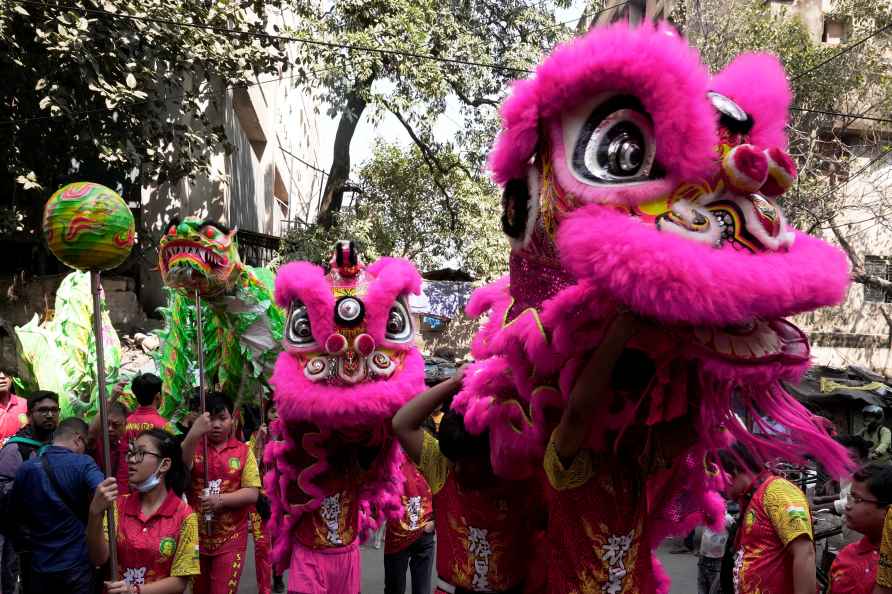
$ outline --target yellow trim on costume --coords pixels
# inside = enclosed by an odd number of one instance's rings
[[[530,428],[534,427],[532,420],[527,415],[522,404],[517,399],[511,399],[501,403],[502,406],[506,406],[508,407],[515,406],[519,409],[523,419]],[[507,421],[512,430],[519,434],[523,434],[523,430],[517,427],[511,418],[508,418]]]
[[[512,320],[508,322],[508,316],[515,303],[515,300],[512,296],[511,301],[505,311],[502,322],[502,330],[512,325],[522,318],[524,314],[530,312],[544,340],[548,343],[548,337],[540,318],[537,309],[533,307],[526,308]]]

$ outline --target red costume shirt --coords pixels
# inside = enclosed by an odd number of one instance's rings
[[[170,576],[187,577],[199,574],[198,522],[195,512],[170,489],[163,503],[153,514],[147,517],[142,514],[140,497],[135,493],[122,496],[114,504],[117,532],[117,554],[122,578],[130,585],[142,585],[158,581]]]
[[[792,568],[792,558],[786,551],[787,545],[795,539],[804,535],[813,540],[812,526],[808,503],[803,492],[789,481],[766,472],[756,478],[757,487],[742,516],[741,525],[737,533],[735,545],[737,549],[734,570],[735,594],[788,594],[794,591]]]
[[[208,455],[209,459],[208,472],[209,484],[205,485],[205,465],[203,447],[196,448],[191,473],[191,483],[187,496],[190,504],[196,511],[200,510],[200,497],[207,486],[212,494],[222,494],[234,492],[244,487],[261,488],[260,478],[256,459],[247,445],[231,437],[227,442],[216,445],[208,443]],[[199,522],[201,555],[214,555],[234,551],[242,551],[247,547],[248,515],[253,507],[249,505],[238,508],[221,508],[215,512],[210,535],[203,519]]]
[[[476,591],[505,591],[519,585],[525,580],[532,561],[535,524],[531,519],[535,516],[535,489],[525,483],[495,480],[497,487],[479,491],[463,491],[455,479],[451,462],[440,452],[438,440],[425,431],[421,463],[419,469],[430,487],[433,496],[434,514],[437,533],[437,572],[439,577],[453,586]]]
[[[116,475],[119,493],[124,494],[129,493],[128,470],[126,454],[130,442],[135,439],[144,431],[154,429],[163,429],[173,434],[177,433],[174,426],[157,412],[154,406],[139,406],[127,418],[124,432],[118,443],[118,449]]]
[[[830,594],[871,594],[874,588],[879,558],[879,549],[865,537],[859,541],[848,545],[841,550],[832,564],[830,571]]]
[[[344,475],[335,475],[331,473],[319,481],[326,495],[318,509],[302,514],[298,522],[296,533],[297,540],[304,546],[311,549],[327,549],[343,547],[351,544],[358,537],[359,509],[359,489],[360,481],[356,479],[361,471],[357,469]]]
[[[650,593],[655,591],[650,551],[642,542],[642,527],[646,502],[639,464],[597,464],[597,459],[589,449],[580,450],[569,467],[563,467],[552,439],[545,452],[544,467],[551,489],[549,495],[548,539],[550,552],[548,572],[549,592],[556,594],[598,592],[617,594]]]
[[[425,526],[433,520],[432,499],[431,491],[427,483],[414,464],[406,460],[401,467],[405,480],[401,501],[404,510],[402,516],[397,520],[387,521],[384,554],[398,553],[408,547],[424,534]]]
[[[7,403],[4,405],[0,404],[0,447],[6,440],[17,432],[28,423],[27,414],[27,401],[17,395],[10,393]]]

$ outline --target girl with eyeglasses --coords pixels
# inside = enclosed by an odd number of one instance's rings
[[[117,530],[117,553],[121,576],[113,576],[113,581],[106,582],[107,594],[182,594],[193,576],[199,575],[199,548],[197,515],[182,498],[186,478],[181,449],[175,438],[161,428],[143,431],[130,445],[126,454],[130,492],[119,497],[115,478],[107,478],[96,490],[90,509],[87,537],[91,561],[100,566],[110,558],[104,518],[106,509],[113,506]]]

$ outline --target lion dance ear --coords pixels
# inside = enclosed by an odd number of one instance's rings
[[[785,126],[788,120],[792,93],[782,65],[775,55],[764,53],[752,53],[739,56],[713,78],[709,89],[728,97],[738,104],[752,120],[752,126],[748,133],[750,143],[763,148],[778,148],[786,151],[787,141]]]

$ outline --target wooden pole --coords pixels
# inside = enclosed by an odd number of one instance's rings
[[[91,270],[90,274],[93,302],[93,325],[95,345],[100,419],[104,452],[104,470],[107,477],[114,477],[116,469],[112,469],[108,420],[108,403],[105,368],[102,321],[100,272]],[[118,561],[117,557],[115,516],[112,506],[106,512],[110,558],[110,569],[112,582],[118,579]]]
[[[199,392],[201,411],[203,415],[206,411],[206,399],[205,370],[203,344],[203,332],[202,309],[201,298],[198,289],[194,289],[196,313],[195,317],[197,326],[196,339],[196,343],[199,373]],[[203,438],[204,480],[205,487],[208,488],[209,484],[209,470],[208,447],[207,435],[205,434]],[[213,513],[206,513],[204,516],[207,534],[211,535],[213,523]]]

